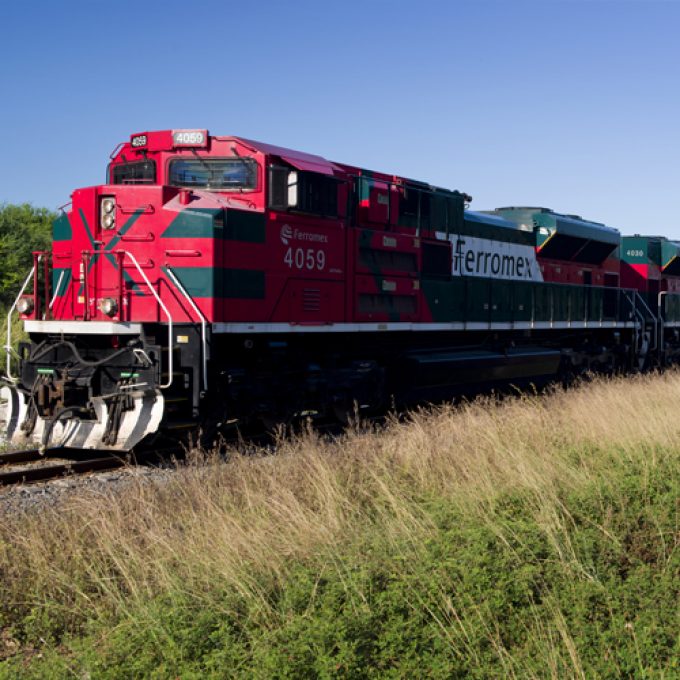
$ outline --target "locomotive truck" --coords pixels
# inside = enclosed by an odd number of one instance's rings
[[[288,422],[300,415],[344,420],[351,414],[512,384],[517,386],[569,379],[587,371],[610,372],[673,362],[680,351],[680,246],[662,237],[621,237],[618,230],[599,223],[537,207],[511,207],[482,212],[469,211],[470,195],[402,177],[363,169],[313,155],[237,137],[209,135],[207,130],[167,130],[134,134],[112,152],[103,184],[75,190],[54,225],[51,251],[34,253],[33,266],[9,314],[19,314],[29,339],[13,351],[8,318],[7,353],[0,419],[7,440],[14,444],[128,451],[155,438],[202,433],[207,439],[235,424]]]

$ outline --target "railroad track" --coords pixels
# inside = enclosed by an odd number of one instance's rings
[[[73,452],[73,458],[69,458],[70,450],[60,449],[49,451],[43,456],[38,449],[22,450],[0,453],[0,486],[6,486],[42,482],[60,478],[71,475],[76,475],[119,468],[127,464],[126,459],[110,454],[104,454],[93,457],[83,457],[83,451]],[[57,459],[52,462],[53,457]]]
[[[61,448],[49,449],[44,454],[38,449],[32,449],[4,452],[0,452],[0,487],[43,482],[71,476],[117,469],[126,465],[147,464],[158,464],[176,457],[181,458],[185,451],[180,445],[167,445],[151,450],[141,450],[128,454],[115,454],[103,451]],[[224,437],[223,443],[238,448],[244,453],[254,450],[273,449],[274,439],[272,433],[261,430],[253,431],[236,431]],[[320,435],[332,437],[344,431],[345,426],[337,423],[322,423],[314,424],[314,428]],[[371,418],[366,422],[382,420],[382,418]],[[299,430],[294,428],[289,431],[287,436]]]

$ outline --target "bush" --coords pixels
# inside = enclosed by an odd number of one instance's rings
[[[18,205],[4,204],[0,206],[0,262],[4,263],[0,271],[0,308],[7,309],[13,302],[32,264],[32,252],[50,248],[52,224],[57,215],[46,208],[37,208],[29,204]]]
[[[18,205],[2,204],[0,208],[0,261],[2,265],[0,271],[0,373],[4,373],[6,354],[5,348],[7,327],[6,323],[7,312],[14,301],[32,265],[32,252],[49,249],[51,240],[52,224],[57,214],[45,208],[37,208],[29,204]],[[21,324],[16,313],[12,320],[12,342],[14,346],[24,337]]]

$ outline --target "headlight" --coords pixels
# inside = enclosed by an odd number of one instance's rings
[[[100,308],[103,313],[109,316],[114,316],[117,311],[117,303],[115,299],[111,298],[104,298],[100,304]]]
[[[29,314],[33,311],[34,305],[33,299],[29,297],[21,297],[17,304],[17,309],[20,314]]]
[[[103,197],[100,202],[100,224],[103,229],[112,230],[115,226],[115,214],[116,202],[114,197]]]
[[[115,199],[111,198],[103,198],[102,201],[102,212],[107,214],[113,212],[115,208]]]

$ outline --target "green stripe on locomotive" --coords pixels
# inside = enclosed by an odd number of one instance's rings
[[[663,303],[665,307],[665,319],[669,322],[680,322],[680,294],[670,294],[670,293],[666,295],[665,294]]]
[[[535,246],[535,238],[533,230],[526,231],[521,229],[514,223],[492,213],[482,212],[466,211],[461,227],[457,232],[460,236],[464,236],[529,246]]]
[[[52,226],[53,236],[53,241],[70,241],[72,237],[72,229],[67,214],[62,212],[54,221]]]
[[[646,236],[637,235],[622,237],[621,259],[630,264],[656,264],[664,274],[675,276],[680,275],[680,244],[660,236]]]
[[[423,279],[421,285],[434,322],[493,323],[518,322],[542,322],[625,321],[629,319],[629,303],[622,292],[614,288],[583,287],[578,285],[494,279],[475,277],[457,277],[450,280]],[[680,295],[674,296],[669,311],[669,320],[680,320]]]
[[[261,270],[252,270],[231,268],[207,267],[173,267],[172,271],[177,277],[190,296],[200,298],[258,299],[265,299],[265,272]],[[167,276],[167,270],[163,267],[163,271]]]
[[[162,234],[160,238],[210,238],[252,243],[265,243],[266,231],[266,216],[262,213],[231,209],[224,210],[217,208],[189,208],[179,213]]]
[[[70,267],[68,268],[53,268],[52,271],[51,283],[52,294],[57,297],[63,296],[67,291],[71,282],[72,272]]]

